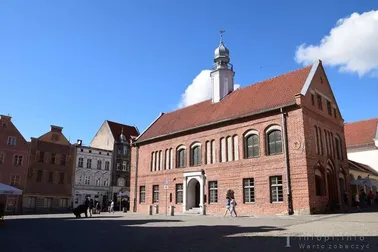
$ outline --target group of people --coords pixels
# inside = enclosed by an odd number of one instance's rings
[[[378,193],[374,194],[371,189],[369,193],[366,193],[364,189],[361,189],[360,193],[359,194],[357,193],[354,194],[353,203],[357,208],[363,208],[367,206],[374,206],[376,203],[378,206]]]
[[[226,209],[224,214],[224,218],[229,211],[231,217],[233,217],[233,213],[234,214],[236,218],[237,216],[236,208],[237,204],[236,201],[234,197],[228,197],[227,195],[226,200]]]

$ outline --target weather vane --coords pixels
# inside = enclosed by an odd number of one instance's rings
[[[220,32],[220,41],[223,42],[223,33],[225,33],[225,30],[221,29]]]

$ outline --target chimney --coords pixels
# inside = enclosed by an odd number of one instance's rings
[[[51,126],[51,132],[57,132],[62,133],[62,131],[63,127],[53,125],[49,125]]]

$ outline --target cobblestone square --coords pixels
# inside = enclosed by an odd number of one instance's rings
[[[268,216],[236,217],[181,215],[173,216],[157,215],[149,216],[141,214],[127,213],[102,213],[89,218],[76,219],[72,214],[48,215],[7,216],[5,221],[0,224],[0,233],[1,251],[8,252],[13,252],[82,251],[199,251],[311,251],[378,251],[378,213],[364,213],[300,216]]]

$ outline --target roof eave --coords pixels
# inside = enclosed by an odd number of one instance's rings
[[[153,121],[152,122],[144,131],[140,134],[139,135],[136,139],[136,143],[140,143],[138,141],[141,136],[155,123],[161,118],[161,116],[165,115],[164,114],[162,111],[159,116]]]
[[[290,107],[296,105],[297,105],[295,101],[284,105],[268,109],[262,110],[244,115],[230,118],[218,121],[213,122],[198,126],[178,131],[163,135],[142,140],[143,141],[138,141],[135,143],[140,144],[149,141],[151,141],[166,137],[177,134],[184,133],[188,131],[199,129],[207,127],[226,122],[241,119],[248,117],[265,113],[281,109],[282,108]]]

